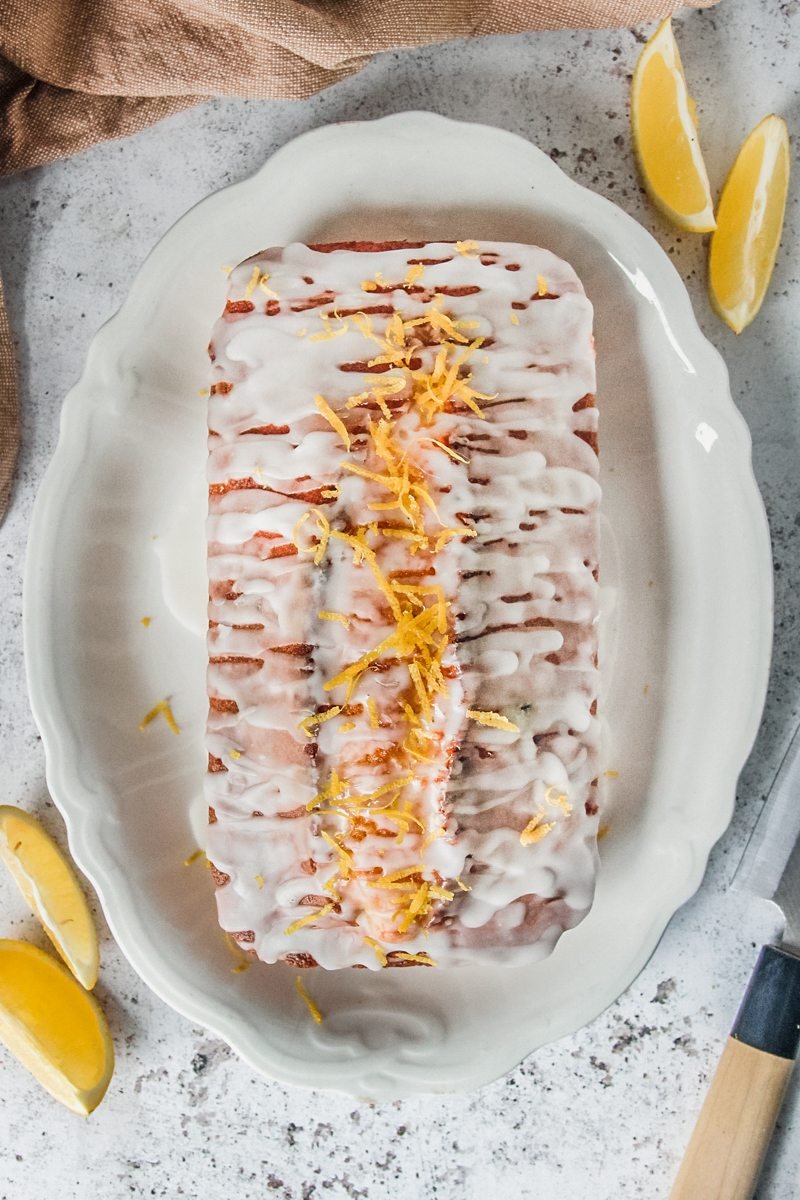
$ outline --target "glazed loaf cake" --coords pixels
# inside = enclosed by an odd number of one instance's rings
[[[230,274],[229,298],[211,340],[209,574],[208,856],[214,872],[220,923],[244,949],[266,961],[325,968],[524,963],[545,955],[591,907],[596,866],[598,534],[599,489],[591,306],[573,269],[544,248],[487,242],[361,243],[271,248],[239,265]]]

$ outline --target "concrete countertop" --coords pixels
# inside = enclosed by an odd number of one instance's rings
[[[305,102],[218,101],[187,111],[129,140],[112,143],[0,184],[0,262],[19,353],[24,440],[11,511],[0,533],[0,678],[4,771],[2,801],[32,809],[63,843],[63,823],[47,795],[41,745],[27,707],[22,655],[21,586],[24,547],[34,494],[56,442],[61,399],[79,374],[95,330],[115,311],[146,254],[176,218],[207,193],[247,176],[291,137],[322,124],[420,107],[513,130],[548,151],[569,175],[615,201],[644,224],[667,249],[689,288],[701,326],[729,363],[734,398],[753,432],[755,469],[773,528],[776,589],[775,657],[762,732],[741,779],[735,820],[714,851],[702,890],[676,915],[651,962],[623,997],[588,1028],[533,1055],[505,1078],[473,1095],[431,1097],[371,1107],[340,1096],[289,1089],[256,1076],[221,1043],[173,1012],[145,988],[114,944],[100,915],[103,967],[97,992],[114,1032],[119,1064],[107,1098],[85,1124],[54,1103],[10,1056],[0,1049],[1,1200],[118,1200],[130,1196],[324,1200],[471,1200],[505,1193],[526,1200],[665,1198],[760,943],[781,927],[775,907],[727,888],[799,717],[800,498],[798,393],[800,382],[800,206],[795,182],[779,263],[762,316],[739,340],[714,317],[706,300],[704,239],[670,230],[641,194],[631,155],[628,114],[629,77],[647,30],[517,36],[383,55],[359,75]],[[800,126],[800,12],[797,0],[726,0],[718,9],[682,15],[675,25],[698,110],[711,181],[718,188],[742,138],[770,110],[785,116],[796,139]],[[800,1077],[791,1088],[758,1193],[759,1200],[790,1200],[800,1194]],[[5,873],[0,876],[1,935],[45,941]]]

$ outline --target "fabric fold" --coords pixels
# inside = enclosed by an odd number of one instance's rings
[[[48,0],[43,9],[27,0],[5,0],[0,25],[0,173],[20,171],[80,151],[95,141],[128,134],[210,96],[274,99],[307,97],[360,70],[377,53],[475,36],[573,28],[629,26],[661,18],[681,6],[673,0],[376,0],[203,0],[75,0]],[[705,7],[715,0],[693,0],[693,7]]]
[[[19,444],[19,420],[17,396],[15,359],[12,338],[5,306],[2,285],[0,280],[0,522],[6,511]]]

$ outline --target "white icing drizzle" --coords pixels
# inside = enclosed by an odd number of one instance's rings
[[[483,962],[519,964],[544,956],[590,907],[596,866],[597,668],[598,463],[591,443],[596,427],[590,305],[572,268],[542,248],[498,243],[436,243],[414,248],[319,251],[299,244],[259,254],[231,272],[228,309],[214,329],[209,464],[210,692],[208,802],[214,812],[206,850],[217,872],[220,924],[264,960],[379,969],[382,961],[364,935],[376,939],[386,952],[426,953],[441,966]],[[377,346],[352,321],[331,319],[327,338],[324,316],[366,310],[376,334],[384,333],[392,308],[408,320],[429,310],[437,293],[441,310],[489,342],[471,357],[472,387],[495,398],[481,403],[486,419],[466,410],[439,413],[428,428],[411,406],[398,407],[392,434],[424,471],[445,527],[472,526],[479,535],[412,560],[406,541],[386,539],[379,556],[384,573],[426,562],[448,599],[457,642],[447,648],[443,662],[459,672],[433,710],[443,749],[435,764],[415,763],[413,782],[401,794],[432,829],[444,815],[446,834],[426,844],[413,826],[402,840],[372,832],[352,847],[358,869],[389,872],[423,861],[427,877],[454,891],[454,900],[438,904],[425,928],[398,935],[386,893],[361,876],[343,889],[341,908],[287,935],[286,928],[330,899],[324,890],[338,859],[320,832],[345,828],[338,818],[305,811],[333,767],[366,793],[388,778],[379,754],[399,741],[397,699],[409,683],[402,664],[366,674],[351,700],[364,708],[328,720],[311,739],[297,725],[322,705],[344,704],[344,689],[327,694],[323,684],[393,631],[369,568],[354,566],[351,548],[331,539],[320,567],[293,547],[296,525],[315,506],[339,529],[375,519],[367,505],[387,498],[377,485],[342,470],[347,457],[383,469],[368,457],[365,410],[344,408],[347,399],[380,376],[363,373]],[[314,403],[318,393],[345,422],[353,442],[351,456]],[[466,720],[466,709],[498,711],[520,728],[514,734]],[[364,699],[371,694],[386,724],[373,729]],[[520,837],[532,821],[549,829],[537,841]],[[350,626],[318,618],[320,609],[348,615]],[[401,287],[416,259],[425,263],[420,279]],[[428,370],[438,347],[422,346],[416,355]],[[454,462],[432,439],[446,443],[469,463]],[[303,544],[317,529],[311,518],[297,532]],[[337,499],[319,494],[336,485]]]

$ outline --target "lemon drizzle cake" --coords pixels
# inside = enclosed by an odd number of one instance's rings
[[[267,249],[232,270],[226,309],[213,331],[210,403],[208,843],[221,924],[245,950],[266,961],[328,968],[523,963],[543,956],[591,907],[596,865],[598,472],[592,310],[573,268],[543,248],[490,242],[359,243]]]

